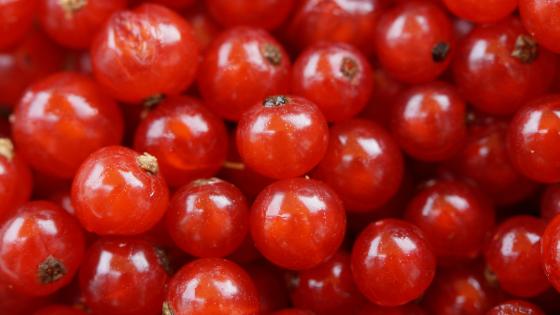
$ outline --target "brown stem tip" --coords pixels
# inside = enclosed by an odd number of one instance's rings
[[[7,138],[0,138],[0,156],[4,157],[10,161],[13,159],[14,155],[14,148],[13,144],[11,140]]]
[[[52,256],[48,256],[38,267],[37,274],[38,274],[38,278],[41,284],[49,284],[54,282],[58,280],[68,273],[67,272],[66,269],[62,262]]]
[[[520,60],[523,64],[529,64],[533,62],[538,56],[538,47],[537,43],[531,36],[522,34],[517,37],[514,49],[511,54],[511,56],[516,58]]]
[[[158,262],[163,269],[165,270],[168,275],[172,275],[173,273],[168,255],[166,251],[166,250],[161,247],[157,246],[154,246],[154,250],[158,260]]]
[[[268,107],[280,107],[280,106],[288,104],[289,101],[287,97],[285,96],[268,96],[270,97],[266,97],[263,103],[263,106]]]
[[[144,170],[152,174],[157,174],[159,169],[156,157],[148,153],[144,152],[143,154],[138,156],[137,158],[137,162],[140,167]]]
[[[341,66],[340,67],[340,71],[347,79],[351,80],[355,78],[358,73],[359,69],[357,62],[352,58],[346,57],[345,56],[342,60]]]
[[[69,19],[73,18],[73,15],[87,5],[87,0],[59,0],[60,5],[64,11],[66,20],[67,19]]]
[[[169,305],[169,303],[168,302],[164,302],[162,308],[162,315],[174,315],[174,313]]]
[[[191,182],[191,186],[192,185],[196,187],[206,185],[216,184],[217,183],[222,182],[222,180],[218,178],[213,177],[211,178],[198,179]]]
[[[445,61],[450,51],[450,45],[447,43],[443,42],[439,42],[433,47],[432,52],[432,58],[434,62],[439,63]]]
[[[276,66],[281,64],[282,58],[281,52],[279,48],[275,45],[273,44],[267,43],[263,45],[262,49],[262,53],[265,59],[269,61],[271,64]]]
[[[155,106],[162,102],[165,98],[165,94],[163,94],[159,93],[149,97],[144,100],[143,104],[145,108],[150,109]]]

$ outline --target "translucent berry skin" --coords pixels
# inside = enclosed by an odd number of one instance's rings
[[[512,300],[500,304],[496,306],[486,313],[486,315],[546,315],[537,305],[521,300]]]
[[[222,117],[229,120],[239,120],[243,113],[267,96],[288,92],[290,85],[290,60],[280,43],[265,31],[256,28],[238,27],[224,32],[213,41],[208,48],[200,67],[198,78],[198,84],[200,92],[210,109]]]
[[[343,241],[346,225],[346,219],[344,209],[340,200],[332,190],[324,183],[312,179],[294,178],[275,182],[264,189],[257,197],[252,206],[250,224],[251,234],[257,248],[269,261],[286,269],[301,270],[312,268],[324,262],[334,254]]]
[[[126,9],[127,4],[127,0],[107,0],[85,1],[74,6],[64,1],[56,0],[39,0],[39,6],[38,11],[42,29],[46,31],[56,42],[66,47],[77,49],[85,49],[89,48],[94,36],[114,12]]]
[[[57,205],[43,200],[27,203],[19,208],[18,212],[0,227],[0,279],[8,283],[21,293],[32,296],[40,296],[49,295],[69,283],[76,272],[83,258],[85,242],[83,234],[78,222]]]
[[[111,146],[99,150],[90,155],[80,168],[77,173],[72,184],[72,201],[76,211],[76,215],[86,230],[103,235],[111,234],[126,235],[140,234],[148,230],[158,222],[167,208],[169,195],[167,186],[160,172],[152,173],[141,166],[139,162],[140,154],[130,149],[118,146]]]
[[[512,295],[522,297],[532,297],[544,292],[549,287],[549,283],[544,273],[541,258],[541,238],[544,232],[546,225],[545,221],[534,217],[524,215],[511,217],[499,225],[488,245],[485,251],[486,262],[490,268],[496,275],[501,288]]]
[[[482,2],[475,0],[443,0],[448,9],[455,15],[464,19],[477,23],[492,23],[500,20],[510,15],[517,7],[518,1],[516,0],[493,0]]]
[[[524,25],[531,35],[535,37],[539,44],[557,53],[560,53],[560,22],[556,19],[560,13],[559,0],[519,0],[519,10]]]
[[[494,210],[487,200],[483,197],[482,193],[459,181],[438,181],[420,191],[409,203],[406,213],[406,218],[421,229],[432,246],[434,253],[438,259],[438,263],[453,264],[475,258],[480,254],[485,241],[490,234],[495,221]]]
[[[8,218],[13,211],[29,200],[32,190],[32,176],[29,168],[18,153],[11,152],[11,150],[0,155],[0,185],[0,227],[4,219]],[[4,138],[0,138],[0,141],[8,141]],[[10,145],[10,141],[8,144],[2,143],[1,145]]]
[[[452,86],[442,82],[434,82],[428,84],[415,86],[403,91],[398,100],[394,105],[391,115],[391,128],[395,138],[403,150],[415,159],[426,161],[442,161],[450,158],[460,150],[466,137],[466,106],[464,101]]]
[[[325,155],[313,173],[313,177],[324,181],[338,193],[348,211],[363,212],[374,210],[387,202],[397,193],[403,177],[404,169],[403,159],[397,144],[385,130],[376,124],[367,120],[354,119],[346,122],[334,124],[331,129],[329,146]]]
[[[43,78],[61,69],[63,64],[63,52],[54,44],[47,39],[45,35],[37,31],[32,31],[25,36],[19,44],[10,49],[0,51],[0,58],[2,62],[0,64],[0,106],[5,107],[14,107],[19,101],[25,90],[30,84]]]
[[[510,157],[515,167],[524,175],[529,178],[538,182],[549,183],[560,182],[560,116],[557,114],[560,109],[560,96],[549,96],[541,98],[530,103],[517,112],[510,124],[508,135],[508,148]]]
[[[292,70],[292,92],[308,99],[318,106],[328,121],[339,121],[346,120],[354,116],[364,108],[370,98],[374,87],[372,70],[366,58],[356,49],[349,45],[338,43],[332,44],[324,43],[310,47],[301,54],[296,61]]]
[[[328,127],[324,117],[317,106],[311,102],[303,98],[295,96],[272,96],[258,103],[244,114],[237,127],[236,141],[240,156],[245,164],[257,172],[268,177],[280,179],[296,177],[303,175],[308,172],[320,162],[326,152],[328,144]]]
[[[393,219],[384,219],[371,224],[363,230],[356,240],[353,247],[351,261],[354,280],[359,289],[371,302],[383,306],[396,306],[405,304],[419,297],[428,288],[435,274],[436,262],[435,257],[428,243],[419,229],[413,225],[404,221]]]
[[[560,257],[558,254],[558,248],[560,248],[560,216],[556,216],[547,226],[541,240],[541,246],[542,260],[547,278],[557,291],[560,291]]]
[[[364,306],[356,315],[427,315],[427,313],[419,306],[415,304],[412,303],[404,305],[395,307],[382,307],[372,304]]]
[[[134,148],[139,152],[147,152],[155,156],[158,160],[162,175],[170,186],[177,187],[187,184],[193,180],[212,176],[220,169],[226,158],[228,142],[226,130],[223,122],[205,107],[199,100],[186,96],[169,97],[161,103],[142,120],[135,133]]]
[[[16,44],[25,37],[25,34],[31,29],[36,10],[36,0],[13,0],[11,1],[2,1],[0,4],[0,50],[3,50]]]
[[[188,264],[178,271],[169,282],[164,309],[172,311],[168,314],[183,315],[229,314],[236,315],[259,315],[259,304],[258,295],[249,275],[237,265],[227,260],[214,258],[197,259]]]
[[[235,1],[225,0],[206,0],[205,3],[208,10],[215,20],[226,27],[240,26],[241,25],[262,28],[268,30],[275,29],[285,21],[294,5],[295,0],[239,0]]]
[[[212,179],[194,181],[175,192],[171,200],[166,219],[168,232],[179,247],[190,255],[198,257],[223,257],[229,255],[239,247],[247,235],[249,227],[249,209],[243,194],[233,184],[214,178]]]
[[[64,178],[72,178],[79,166],[89,154],[105,146],[116,144],[120,143],[123,132],[123,125],[122,116],[116,104],[112,99],[105,95],[94,81],[86,76],[70,72],[63,72],[51,76],[31,86],[15,109],[12,124],[12,131],[14,142],[19,151],[31,167],[48,175]]]
[[[525,52],[517,46],[520,36],[528,36],[518,18],[510,18],[495,24],[477,27],[463,40],[457,49],[453,65],[453,76],[460,92],[475,108],[483,112],[496,115],[507,115],[515,113],[522,105],[547,91],[553,82],[556,70],[557,56],[542,47],[536,47],[534,53]],[[520,56],[513,56],[514,53],[529,54]],[[531,44],[526,44],[528,50]]]
[[[139,314],[152,315],[161,314],[161,306],[164,298],[165,284],[169,277],[160,262],[161,260],[153,244],[144,240],[129,238],[102,238],[96,242],[89,248],[80,271],[79,277],[81,290],[85,297],[86,303],[95,314],[118,315],[132,315]]]
[[[355,286],[350,267],[350,254],[340,251],[323,264],[311,269],[298,272],[290,283],[294,283],[291,289],[291,298],[294,306],[298,308],[309,310],[318,315],[332,315],[348,313],[353,313],[362,302],[363,299]]]
[[[384,12],[379,21],[375,33],[375,45],[379,61],[388,74],[403,82],[410,83],[424,83],[434,80],[447,68],[451,60],[450,55],[453,50],[453,28],[450,20],[444,11],[435,4],[428,1],[405,1]]]
[[[170,95],[179,94],[187,88],[195,78],[199,57],[199,48],[191,27],[181,16],[162,6],[151,4],[143,4],[130,11],[121,11],[111,16],[108,21],[92,43],[91,52],[93,71],[98,82],[118,100],[128,103],[139,103],[152,97],[156,97],[162,94]]]
[[[39,310],[32,314],[35,315],[85,315],[87,314],[83,311],[79,309],[73,307],[62,305],[53,305],[46,307]]]
[[[349,44],[359,49],[366,54],[372,53],[374,49],[371,43],[376,25],[382,8],[385,6],[382,0],[305,0],[298,5],[286,29],[286,35],[294,47],[300,50],[320,42],[341,42]]]
[[[546,221],[550,221],[560,213],[560,184],[554,184],[556,185],[551,185],[546,188],[542,195],[541,200],[541,204],[540,213],[541,217]]]

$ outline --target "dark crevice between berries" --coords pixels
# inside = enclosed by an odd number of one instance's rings
[[[433,47],[432,52],[432,58],[434,62],[439,63],[445,61],[450,51],[450,45],[447,43],[443,42],[439,42]]]
[[[289,101],[287,97],[285,96],[268,96],[270,97],[266,97],[263,103],[263,106],[266,107],[280,107],[280,106],[288,104]]]
[[[162,308],[162,315],[174,315],[174,313],[169,305],[169,303],[168,302],[164,302]]]
[[[357,63],[353,58],[345,57],[342,59],[342,63],[340,67],[340,72],[349,80],[353,80],[356,76],[358,74],[359,68]]]
[[[144,154],[138,156],[137,158],[137,162],[140,167],[147,172],[154,175],[157,174],[159,169],[156,157],[146,152],[142,153]]]
[[[493,270],[491,270],[489,266],[486,266],[484,270],[484,276],[487,283],[494,287],[498,287],[499,285],[497,277]]]
[[[538,56],[538,44],[531,36],[522,34],[517,37],[514,49],[511,54],[511,56],[518,59],[525,64],[529,64],[533,62]]]
[[[165,94],[160,93],[149,97],[144,100],[142,104],[144,108],[141,113],[140,116],[143,120],[147,115],[152,110],[166,98]]]
[[[265,59],[269,61],[271,64],[276,66],[281,64],[282,58],[280,49],[275,45],[273,44],[267,43],[263,45],[262,49],[262,53]]]
[[[14,153],[14,147],[12,141],[8,138],[0,138],[0,156],[4,157],[10,161],[13,159]]]
[[[173,273],[168,255],[165,249],[159,246],[154,246],[155,253],[157,257],[158,261],[158,262],[166,272],[168,275],[172,275]]]
[[[64,11],[66,20],[67,19],[72,19],[75,13],[79,11],[84,8],[87,4],[87,0],[59,0],[60,5]]]
[[[62,262],[52,256],[48,256],[38,267],[38,278],[41,284],[49,284],[54,282],[60,279],[67,274],[67,270]]]

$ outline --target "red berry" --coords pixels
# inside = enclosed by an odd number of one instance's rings
[[[560,213],[560,184],[554,184],[556,185],[551,185],[546,188],[542,195],[541,200],[541,206],[540,213],[542,218],[548,222],[552,220],[556,216]]]
[[[52,305],[41,309],[34,313],[32,314],[35,315],[85,315],[87,314],[83,311],[79,309],[73,307],[61,305]]]
[[[536,39],[540,44],[557,53],[560,53],[560,22],[557,18],[560,13],[560,0],[519,0],[519,11],[525,27]]]
[[[293,96],[271,96],[254,106],[244,114],[237,127],[237,146],[243,162],[249,167],[266,176],[280,179],[301,176],[308,172],[319,163],[325,154],[328,144],[328,126],[323,116],[317,106],[304,98]]]
[[[394,307],[384,307],[378,306],[373,304],[364,306],[356,315],[428,315],[422,308],[415,304],[410,303],[405,305]]]
[[[18,207],[30,199],[32,187],[32,179],[30,170],[19,154],[15,152],[12,142],[7,138],[0,138],[0,224]]]
[[[392,219],[386,219],[370,224],[356,239],[352,252],[352,272],[356,283],[359,289],[371,302],[383,306],[396,306],[405,304],[421,296],[431,283],[435,273],[436,261],[429,244],[425,239],[422,232],[414,225],[400,220]]]
[[[286,269],[301,270],[312,268],[326,261],[336,252],[344,237],[346,221],[345,214],[341,201],[331,189],[323,183],[315,180],[299,178],[293,178],[276,182],[265,188],[258,196],[254,202],[251,211],[251,233],[256,246],[259,250],[269,261]]]
[[[289,88],[290,64],[289,57],[280,44],[274,38],[264,31],[259,29],[243,27],[239,27],[227,31],[218,36],[208,48],[200,67],[198,79],[199,89],[209,108],[222,117],[229,120],[239,120],[244,112],[267,96],[287,92]]]
[[[489,23],[498,21],[508,16],[516,9],[518,2],[517,0],[491,0],[487,1],[471,0],[443,0],[448,9],[458,16],[464,19],[478,23]]]
[[[4,1],[0,2],[0,50],[3,50],[18,43],[31,28],[36,11],[36,0],[11,0],[9,1]]]
[[[198,45],[202,52],[205,52],[210,44],[222,31],[220,26],[212,19],[207,11],[203,5],[198,5],[191,9],[187,11],[185,15],[186,20],[190,23],[193,29],[194,35],[197,40]],[[175,0],[158,0],[161,2],[170,2]],[[177,0],[180,1],[194,1],[192,0]]]
[[[140,152],[147,152],[155,156],[158,160],[162,175],[170,186],[177,187],[188,183],[195,179],[213,176],[221,167],[226,158],[228,142],[226,130],[223,122],[211,112],[199,101],[193,98],[185,96],[167,98],[144,118],[136,130],[134,144],[135,149]]]
[[[165,285],[168,278],[164,264],[165,260],[151,243],[138,239],[113,238],[109,239],[101,239],[94,243],[88,251],[80,272],[80,286],[87,304],[95,314],[114,315],[133,315],[142,314],[151,315],[159,314],[164,296]]]
[[[68,284],[78,269],[84,253],[84,237],[79,225],[73,218],[57,205],[44,201],[35,201],[23,205],[14,216],[13,216],[0,227],[0,279],[7,282],[17,290],[27,295],[36,296],[48,295]]]
[[[195,260],[185,266],[175,274],[168,284],[168,289],[163,307],[163,315],[193,315],[226,314],[253,315],[259,314],[259,303],[257,291],[249,276],[245,271],[235,264],[224,259],[209,258]]]
[[[154,3],[158,3],[175,9],[182,9],[191,6],[196,3],[196,0],[153,0]]]
[[[131,11],[120,11],[112,16],[94,40],[91,49],[91,55],[93,66],[93,71],[98,82],[108,90],[118,100],[129,103],[150,102],[164,94],[180,94],[191,84],[195,77],[199,55],[199,49],[191,27],[181,16],[162,6],[151,4],[144,4]]]
[[[158,170],[157,159],[149,154],[140,154],[127,148],[116,146],[110,146],[97,151],[89,156],[77,172],[72,185],[72,199],[76,212],[76,216],[88,231],[103,235],[110,234],[127,235],[143,233],[153,227],[163,215],[168,205],[168,189],[161,174]]]
[[[315,314],[310,312],[310,311],[292,308],[293,309],[286,309],[279,311],[271,313],[270,315],[313,315]]]
[[[361,111],[367,103],[373,91],[373,80],[371,68],[366,58],[357,50],[350,45],[342,44],[319,44],[305,50],[297,59],[292,70],[292,92],[302,96],[317,104],[328,121],[340,121],[349,119]]]
[[[560,291],[560,255],[558,255],[558,248],[560,248],[560,216],[556,216],[551,222],[549,222],[542,236],[541,245],[542,260],[547,278],[556,290]]]
[[[546,315],[538,306],[528,302],[520,300],[512,300],[500,304],[491,309],[486,315]]]
[[[288,16],[294,4],[295,0],[238,0],[234,1],[226,0],[206,0],[205,3],[209,11],[218,22],[227,27],[230,27],[242,25],[262,28],[269,30],[274,29],[281,25]]]

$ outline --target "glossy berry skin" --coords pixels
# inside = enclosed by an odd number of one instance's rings
[[[18,150],[33,168],[49,175],[64,178],[72,178],[79,166],[89,154],[105,146],[117,144],[121,141],[123,130],[122,116],[115,102],[103,93],[96,83],[86,76],[69,72],[63,72],[51,76],[31,86],[15,109],[12,125],[13,138]]]
[[[427,84],[415,86],[404,91],[394,105],[391,115],[391,127],[394,137],[405,152],[415,159],[426,161],[440,161],[448,159],[459,151],[466,137],[466,106],[464,101],[452,86],[442,82],[435,82]]]
[[[375,45],[380,64],[391,76],[403,82],[410,83],[425,83],[436,79],[448,66],[451,59],[450,54],[453,49],[453,30],[451,22],[444,11],[435,4],[427,1],[405,1],[384,12],[379,21],[375,33]]]
[[[533,99],[547,91],[554,80],[556,69],[557,57],[549,51],[532,43],[522,41],[528,36],[518,18],[510,18],[496,24],[477,27],[462,41],[457,50],[453,66],[453,76],[459,90],[469,102],[477,109],[483,112],[496,115],[507,115],[512,114],[528,101]]]
[[[362,231],[356,240],[353,247],[351,261],[354,280],[359,289],[371,302],[383,306],[396,306],[405,304],[419,297],[428,288],[435,274],[436,261],[429,244],[417,227],[404,221],[393,219],[386,219],[372,223]]]
[[[78,218],[86,230],[103,235],[111,234],[126,235],[139,234],[148,230],[156,224],[163,215],[168,205],[169,192],[161,173],[157,171],[157,162],[130,149],[118,146],[110,146],[99,150],[90,155],[77,172],[72,185],[72,201]],[[143,159],[148,158],[148,163]]]
[[[443,0],[448,9],[455,15],[461,18],[477,23],[492,23],[500,20],[508,16],[516,9],[518,2],[517,0],[493,0],[481,2],[476,0]]]
[[[359,49],[366,54],[372,53],[374,49],[371,43],[376,25],[381,11],[385,5],[382,0],[303,0],[297,7],[286,29],[286,35],[295,48],[302,50],[320,42],[341,42],[349,44]]]
[[[431,244],[439,263],[451,264],[475,258],[480,254],[485,241],[490,234],[494,224],[495,218],[494,210],[480,192],[459,181],[438,181],[420,191],[410,202],[407,208],[406,215],[407,219],[422,230],[426,238]]]
[[[271,262],[285,269],[300,270],[312,268],[326,261],[336,252],[343,240],[346,226],[346,217],[342,203],[336,195],[325,183],[311,179],[295,178],[275,182],[264,189],[257,197],[252,206],[250,224],[252,238],[260,252]]]
[[[549,283],[544,273],[541,258],[541,238],[544,232],[546,225],[545,221],[531,216],[524,215],[511,217],[499,225],[488,245],[485,251],[486,262],[490,268],[496,275],[502,289],[515,296],[524,297],[532,297],[544,292],[549,287]]]
[[[167,216],[167,229],[176,244],[186,252],[193,256],[200,257],[223,257],[229,255],[239,247],[247,235],[249,223],[249,211],[247,203],[242,193],[234,185],[215,178],[205,180],[197,180],[183,187],[176,192],[171,200]]]
[[[362,301],[362,297],[355,286],[351,271],[350,262],[350,254],[340,251],[326,262],[314,268],[298,272],[290,282],[294,284],[291,288],[291,296],[294,306],[303,309],[309,310],[318,315],[331,315],[347,313],[352,313]]]
[[[296,1],[293,0],[239,0],[235,1],[225,0],[206,0],[205,3],[209,12],[219,23],[228,28],[241,25],[262,28],[267,30],[271,30],[276,28],[282,24],[288,16]]]
[[[94,36],[113,13],[126,8],[127,4],[127,0],[105,0],[83,1],[39,0],[39,16],[42,28],[58,43],[66,47],[77,49],[84,49],[89,48]]]
[[[558,254],[558,249],[560,246],[560,216],[556,216],[547,226],[541,240],[541,245],[542,261],[545,269],[545,273],[549,281],[556,290],[560,292],[560,257]]]
[[[3,50],[16,44],[25,37],[25,34],[31,29],[36,10],[36,0],[12,0],[10,1],[4,1],[0,2],[0,50]]]
[[[491,309],[486,315],[546,315],[537,305],[521,300],[512,300],[500,304]]]
[[[381,206],[387,202],[397,193],[403,177],[404,169],[403,159],[397,144],[385,130],[376,124],[367,120],[355,119],[335,124],[331,129],[329,146],[325,155],[313,173],[313,177],[322,180],[335,190],[343,201],[348,211],[365,212],[370,211]]]
[[[128,238],[108,238],[98,240],[89,248],[80,271],[80,287],[87,304],[95,314],[118,315],[133,315],[138,314],[153,315],[160,314],[164,296],[165,284],[168,279],[168,275],[161,263],[161,257],[152,243],[143,240]]]
[[[211,43],[200,66],[198,78],[198,84],[200,92],[210,109],[222,117],[229,120],[239,120],[244,112],[256,103],[268,96],[287,92],[289,88],[290,66],[289,57],[279,42],[265,31],[256,28],[238,27],[223,32]]]
[[[87,314],[83,311],[77,308],[72,307],[63,305],[53,305],[46,307],[39,310],[32,314],[35,315],[85,315]]]
[[[508,148],[510,156],[515,167],[525,176],[538,182],[549,183],[560,182],[560,115],[558,114],[560,109],[560,96],[549,96],[534,101],[530,103],[517,112],[510,124],[508,135]]]
[[[214,258],[197,259],[186,265],[177,272],[168,284],[168,289],[163,307],[163,314],[186,315],[227,314],[238,315],[259,315],[259,304],[258,295],[249,275],[237,265],[227,260]]]
[[[554,185],[551,185],[546,188],[541,197],[541,205],[540,212],[541,218],[548,222],[552,220],[556,216],[560,213],[560,187],[559,183]]]
[[[292,70],[292,92],[308,99],[318,106],[328,121],[339,121],[346,120],[354,116],[364,108],[371,96],[373,89],[373,76],[371,67],[365,57],[356,49],[349,45],[337,43],[339,44],[319,44],[309,48],[299,55]]]
[[[303,98],[295,96],[271,96],[258,103],[244,114],[237,127],[236,141],[240,156],[246,165],[257,172],[268,177],[280,179],[301,176],[308,172],[320,162],[326,152],[328,144],[328,127],[324,117],[316,105]]]
[[[25,36],[17,46],[0,52],[0,59],[3,61],[0,64],[0,106],[5,107],[13,107],[18,103],[26,88],[32,83],[46,77],[62,68],[63,60],[63,53],[57,46],[47,39],[45,35],[37,31],[32,31]]]
[[[557,19],[557,17],[560,13],[560,0],[519,0],[519,10],[524,25],[531,35],[534,36],[538,43],[551,50],[557,53],[560,53],[560,23]]]
[[[78,222],[57,205],[44,201],[34,201],[26,204],[19,208],[18,212],[0,227],[0,279],[8,283],[21,293],[32,296],[40,296],[49,295],[69,283],[76,272],[84,255],[84,237]]]
[[[134,148],[139,152],[147,152],[155,156],[158,160],[162,175],[170,186],[177,187],[188,183],[195,179],[208,177],[213,175],[220,169],[226,158],[228,142],[226,130],[223,122],[205,107],[199,100],[186,96],[169,97],[161,103],[142,120],[135,133]]]
[[[93,71],[98,82],[118,100],[128,103],[139,103],[164,94],[169,95],[179,94],[187,88],[195,78],[199,56],[199,49],[191,27],[181,16],[162,6],[151,4],[143,4],[130,11],[119,11],[111,17],[92,43],[91,52]]]
[[[18,153],[14,151],[12,142],[7,138],[0,138],[0,224],[11,215],[13,211],[21,205],[29,200],[32,190],[32,178],[30,170],[25,162]]]

